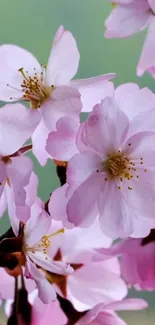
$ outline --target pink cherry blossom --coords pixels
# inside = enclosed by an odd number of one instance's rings
[[[141,299],[124,299],[124,300],[108,304],[101,304],[97,305],[91,310],[86,313],[76,324],[77,325],[89,325],[87,324],[94,325],[106,325],[126,325],[126,323],[114,312],[116,311],[129,310],[139,310],[143,309],[147,307],[147,302]]]
[[[85,123],[81,126],[77,142],[80,153],[74,155],[68,163],[67,174],[68,191],[74,192],[69,200],[67,207],[68,220],[76,226],[87,227],[91,225],[98,213],[99,215],[100,225],[104,233],[113,238],[121,237],[125,237],[132,234],[135,229],[135,218],[139,224],[139,234],[140,230],[141,218],[154,218],[154,202],[155,197],[154,180],[154,154],[155,132],[136,132],[137,123],[133,132],[130,136],[130,124],[126,115],[117,106],[115,101],[110,98],[106,98],[100,105],[96,105]]]
[[[154,262],[155,246],[154,240],[155,238],[155,232],[153,229],[150,234],[146,238],[136,239],[130,238],[124,241],[119,242],[108,249],[98,249],[98,253],[102,255],[103,253],[103,259],[105,258],[105,254],[108,254],[110,258],[113,256],[121,256],[121,272],[122,276],[125,280],[130,286],[135,286],[139,290],[154,290],[155,288]],[[99,255],[97,260],[99,260]]]
[[[106,20],[105,25],[106,28],[105,37],[110,38],[122,38],[130,36],[148,27],[148,32],[146,38],[140,58],[137,68],[137,75],[140,76],[147,70],[154,78],[155,76],[155,44],[154,40],[155,30],[155,5],[154,0],[116,0],[115,3],[116,5],[112,11],[110,15]]]
[[[52,260],[48,253],[48,249],[51,244],[51,238],[58,233],[58,234],[64,231],[61,229],[55,233],[47,235],[47,233],[51,224],[51,219],[49,215],[45,212],[44,207],[41,201],[37,200],[33,207],[31,209],[31,217],[26,223],[24,227],[23,242],[23,252],[26,258],[27,264],[27,270],[26,274],[29,273],[36,283],[38,290],[38,294],[43,303],[48,303],[56,299],[56,294],[54,289],[52,285],[48,281],[40,270],[36,266],[37,264],[41,269],[46,270],[55,274],[62,274],[66,275],[72,273],[73,269],[65,263],[61,261],[56,261]]]
[[[57,31],[53,42],[52,47],[48,61],[47,68],[39,64],[36,58],[28,51],[14,45],[2,45],[0,48],[0,56],[2,64],[2,77],[0,80],[0,99],[4,101],[13,101],[23,99],[30,101],[33,107],[37,108],[37,107],[41,106],[41,110],[45,123],[48,128],[53,129],[58,118],[65,115],[74,115],[79,113],[81,109],[80,94],[78,90],[78,87],[81,91],[83,97],[86,89],[87,94],[90,98],[88,89],[93,86],[94,94],[92,97],[92,107],[96,102],[96,98],[100,101],[102,97],[101,88],[105,85],[111,92],[112,85],[107,85],[108,80],[112,79],[115,75],[111,74],[95,77],[89,79],[70,82],[78,70],[79,60],[80,57],[76,42],[72,34],[68,31],[64,30],[64,26],[60,26]]]
[[[93,248],[96,248],[102,245],[107,248],[111,243],[111,239],[104,237],[101,232],[97,223],[94,223],[94,228],[89,229],[88,233],[83,229],[76,228],[72,229],[65,229],[63,236],[54,236],[52,239],[52,245],[49,247],[48,252],[52,259],[58,261],[62,261],[70,264],[73,268],[75,272],[67,276],[63,276],[58,278],[51,274],[51,281],[55,287],[59,295],[61,295],[71,301],[75,308],[79,311],[83,311],[91,308],[98,302],[108,302],[121,299],[127,295],[127,288],[120,276],[120,268],[118,260],[116,258],[106,261],[107,257],[106,256],[105,261],[97,262],[92,262],[95,260],[94,255],[95,253]],[[62,223],[53,221],[52,226],[49,232],[56,231],[62,227]]]

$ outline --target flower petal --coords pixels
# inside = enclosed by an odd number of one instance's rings
[[[48,85],[52,85],[52,84],[56,86],[68,84],[69,81],[73,78],[77,71],[80,57],[76,42],[71,32],[64,30],[64,26],[60,26],[56,33],[49,58],[47,67],[46,82]]]
[[[34,205],[33,205],[30,218],[25,225],[24,229],[24,233],[26,244],[29,246],[31,246],[39,242],[42,237],[47,234],[49,228],[51,224],[51,219],[48,213],[46,213],[46,212],[42,206],[42,202],[39,200],[38,199]]]
[[[82,111],[84,112],[88,112],[92,111],[94,105],[98,103],[107,96],[112,97],[114,93],[114,86],[112,82],[108,82],[108,80],[114,79],[115,75],[116,74],[110,74],[100,75],[98,76],[86,79],[79,79],[71,81],[70,85],[78,89],[81,95],[81,99],[83,106]]]
[[[107,307],[105,305],[105,310],[106,308],[111,309],[116,311],[131,310],[140,310],[148,307],[148,303],[144,300],[142,299],[132,298],[128,298],[130,299],[125,299],[121,301],[118,301],[108,304]]]
[[[14,199],[16,204],[19,205],[23,205],[25,202],[26,196],[26,192],[24,188],[26,186],[30,183],[29,182],[32,172],[33,166],[31,159],[27,157],[23,156],[19,156],[15,157],[12,157],[11,159],[11,163],[8,163],[6,166],[7,171],[7,175],[11,184],[10,184],[13,189],[14,195]],[[22,165],[22,169],[21,167]]]
[[[114,239],[121,237],[121,238],[126,237],[133,232],[133,223],[132,219],[134,218],[135,214],[131,204],[131,207],[128,202],[129,198],[128,199],[129,193],[128,186],[123,182],[121,186],[122,188],[118,190],[117,184],[112,181],[106,181],[103,190],[100,194],[99,201],[99,215],[100,225],[103,232],[108,236]]]
[[[74,272],[73,268],[68,264],[64,263],[66,262],[58,261],[54,261],[47,255],[42,252],[37,252],[33,253],[29,252],[28,255],[30,259],[43,269],[56,274],[65,274],[63,275],[71,274]]]
[[[77,188],[72,196],[69,201],[67,207],[67,213],[69,222],[73,223],[75,226],[88,227],[92,224],[98,212],[97,206],[97,202],[100,191],[103,184],[103,181],[101,176],[96,173],[94,174],[93,174],[87,179]]]
[[[145,71],[148,71],[154,78],[155,76],[155,42],[154,38],[155,28],[155,19],[153,16],[152,18],[148,29],[148,33],[144,44],[139,62],[137,68],[137,74],[138,76],[142,76]]]
[[[101,159],[96,153],[90,152],[84,152],[82,153],[78,153],[74,155],[68,163],[67,170],[67,183],[70,185],[75,185],[76,187],[87,179],[92,173],[97,171],[97,170],[101,165]]]
[[[72,116],[78,118],[80,112],[82,108],[82,104],[80,98],[80,94],[77,89],[71,87],[61,86],[55,89],[52,94],[52,98],[45,103],[45,104],[41,106],[41,111],[46,127],[51,131],[55,131],[56,129],[56,123],[58,119],[64,116]]]
[[[105,24],[106,29],[105,36],[107,38],[122,38],[130,36],[144,29],[147,24],[148,24],[150,17],[150,12],[148,11],[139,10],[139,11],[134,8],[119,6],[115,8],[114,8],[111,13],[109,17],[106,19]]]
[[[35,111],[36,110],[27,109],[21,104],[18,103],[14,104],[8,104],[0,108],[0,154],[4,156],[9,155],[14,153],[21,148],[21,147],[31,136],[38,124],[41,118],[39,112]]]
[[[76,134],[79,126],[79,122],[78,119],[70,117],[71,118],[65,117],[60,118],[57,122],[56,126],[58,131],[54,131],[49,134],[47,141],[46,149],[49,154],[56,159],[63,161],[68,161],[74,154],[78,152],[78,150],[76,146]]]
[[[126,83],[116,88],[115,93],[115,97],[114,97],[117,102],[119,106],[125,113],[128,117],[130,121],[131,120],[140,113],[145,112],[152,108],[155,108],[155,94],[148,88],[144,88],[140,89],[138,85],[134,83]]]
[[[48,207],[49,211],[50,214],[53,219],[58,221],[62,221],[63,225],[67,228],[73,227],[72,226],[72,224],[68,222],[67,218],[66,209],[69,198],[67,195],[66,191],[68,187],[68,184],[66,184],[62,186],[53,191],[51,196],[50,199]],[[60,203],[61,201],[61,205]]]
[[[35,156],[39,162],[41,166],[45,166],[49,157],[50,157],[48,153],[45,148],[46,146],[46,142],[48,137],[49,131],[45,125],[43,120],[41,120],[34,132],[32,136],[32,151]]]
[[[41,300],[44,304],[47,304],[51,302],[56,300],[56,294],[54,289],[52,285],[48,282],[44,276],[30,260],[30,259],[27,260],[29,271],[33,278],[36,283],[38,290],[38,295]]]
[[[117,150],[120,147],[124,140],[128,129],[129,123],[128,119],[124,112],[120,110],[116,102],[113,98],[107,97],[101,103],[96,105],[93,109],[92,113],[89,115],[88,119],[85,123],[85,130],[83,130],[85,138],[85,142],[84,145],[88,144],[88,148],[90,146],[98,153],[99,153],[102,159],[110,152]]]

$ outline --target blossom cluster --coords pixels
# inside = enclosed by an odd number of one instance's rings
[[[8,316],[8,325],[88,325],[124,325],[125,323],[115,312],[121,310],[135,310],[146,308],[147,304],[143,299],[128,299],[128,288],[132,286],[138,290],[155,290],[155,272],[154,268],[155,238],[155,94],[147,88],[140,89],[136,83],[126,83],[115,88],[113,81],[115,72],[86,79],[73,79],[78,69],[80,56],[75,39],[71,32],[60,26],[54,38],[47,65],[43,65],[28,51],[15,45],[5,44],[0,46],[0,100],[7,103],[0,109],[0,217],[8,210],[11,227],[0,239],[0,300],[5,302],[5,311]],[[155,73],[154,15],[155,9],[155,0],[115,0],[116,4],[106,22],[106,37],[126,37],[148,26],[149,31],[137,69],[139,76],[147,69],[154,77]],[[61,185],[51,193],[44,203],[38,196],[38,188],[39,178],[34,169],[32,160],[28,154],[30,150],[43,168],[49,160],[54,162]],[[80,123],[81,112],[88,112],[86,120]],[[116,239],[120,239],[116,244],[112,241]]]

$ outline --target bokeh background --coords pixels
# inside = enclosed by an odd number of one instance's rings
[[[104,22],[112,7],[107,0],[13,0],[0,0],[0,44],[7,43],[11,43],[25,48],[32,52],[39,60],[41,63],[46,64],[51,46],[53,37],[59,25],[63,24],[66,29],[71,30],[76,39],[81,56],[80,64],[77,76],[79,78],[84,78],[93,76],[104,73],[115,72],[117,75],[115,82],[116,85],[128,82],[136,82],[142,87],[146,86],[154,90],[155,88],[155,82],[148,74],[139,79],[136,75],[136,67],[145,36],[145,32],[128,39],[118,40],[110,40],[104,39]],[[155,293],[148,293],[136,292],[132,290],[130,296],[134,296],[146,298],[150,305],[149,309],[141,312],[123,312],[122,315],[129,325],[146,324],[150,325],[154,324],[155,314]],[[58,184],[58,180],[55,173],[55,167],[50,161],[45,168],[41,168],[35,159],[33,158],[35,169],[40,178],[39,194],[43,200],[47,200],[49,194]],[[0,222],[0,233],[3,233],[9,226],[9,222],[6,214]],[[3,310],[0,315],[0,323],[6,324]]]

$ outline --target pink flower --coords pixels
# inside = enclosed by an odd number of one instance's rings
[[[121,325],[125,325],[126,323],[114,312],[116,311],[129,310],[139,310],[143,309],[147,307],[147,303],[144,300],[140,299],[124,299],[124,300],[107,304],[101,304],[97,305],[91,310],[86,313],[76,324],[77,325],[89,325],[87,324],[94,325]]]
[[[113,256],[121,256],[121,272],[122,276],[126,282],[131,286],[135,286],[136,289],[145,290],[155,290],[155,271],[154,273],[155,265],[154,259],[155,251],[155,242],[154,244],[155,236],[155,231],[151,230],[150,234],[146,238],[140,239],[129,239],[120,242],[114,245],[108,249],[99,249],[98,252],[103,255],[103,259],[105,258],[105,254],[108,254],[110,258]]]
[[[117,106],[115,101],[110,98],[106,98],[100,105],[96,105],[93,110],[88,119],[80,128],[77,142],[80,153],[76,154],[68,163],[67,176],[67,182],[69,185],[67,192],[73,193],[67,205],[67,210],[68,220],[76,226],[87,227],[91,225],[98,213],[99,215],[100,225],[104,233],[113,238],[130,236],[135,230],[135,220],[139,221],[139,234],[140,230],[141,218],[154,218],[155,198],[154,178],[155,136],[155,132],[136,132],[137,123],[130,136],[130,125],[127,116]]]
[[[46,279],[41,270],[37,269],[39,267],[44,270],[51,272],[55,274],[63,274],[65,275],[70,274],[74,271],[70,266],[65,263],[61,261],[56,261],[52,260],[48,253],[48,249],[50,248],[51,244],[51,238],[55,235],[63,232],[65,230],[61,229],[55,233],[47,235],[47,233],[51,224],[51,219],[49,215],[45,211],[42,202],[37,200],[33,207],[31,209],[31,217],[26,223],[24,227],[23,242],[23,254],[25,255],[27,263],[27,267],[26,274],[29,273],[36,283],[38,290],[38,294],[43,303],[48,303],[56,299],[56,294],[54,289],[52,285]]]
[[[140,76],[147,70],[155,78],[155,43],[154,39],[155,31],[155,7],[154,0],[116,0],[115,3],[116,5],[107,19],[105,23],[106,28],[105,37],[110,38],[122,38],[130,36],[148,27],[148,31],[147,35],[141,55],[137,68],[137,75]]]
[[[22,105],[17,103],[12,105],[6,105],[0,109],[0,215],[1,217],[6,208],[7,204],[8,204],[9,215],[11,211],[10,203],[13,208],[14,212],[19,219],[23,221],[25,220],[25,214],[29,208],[34,197],[33,193],[37,187],[36,180],[33,179],[37,176],[32,176],[33,170],[33,165],[31,160],[27,157],[22,156],[20,151],[22,146],[31,136],[37,124],[40,119],[39,113],[34,111],[28,110]],[[27,201],[28,199],[27,189],[31,182],[31,200]],[[33,187],[32,182],[34,185]]]
[[[107,257],[106,255],[105,261],[94,262],[94,255],[99,253],[95,253],[93,248],[96,248],[102,245],[105,247],[109,247],[111,240],[103,236],[99,228],[97,223],[94,223],[94,228],[89,229],[87,233],[84,229],[75,228],[73,229],[65,229],[63,236],[54,236],[52,240],[52,244],[48,251],[48,253],[54,261],[62,261],[71,265],[75,272],[67,276],[62,276],[56,277],[52,272],[49,277],[59,295],[61,295],[71,301],[75,308],[79,311],[83,311],[91,308],[100,302],[110,302],[115,300],[119,300],[126,296],[127,292],[127,288],[120,276],[120,269],[118,260],[116,258],[106,261]],[[49,233],[61,228],[62,223],[53,221],[52,226]]]

